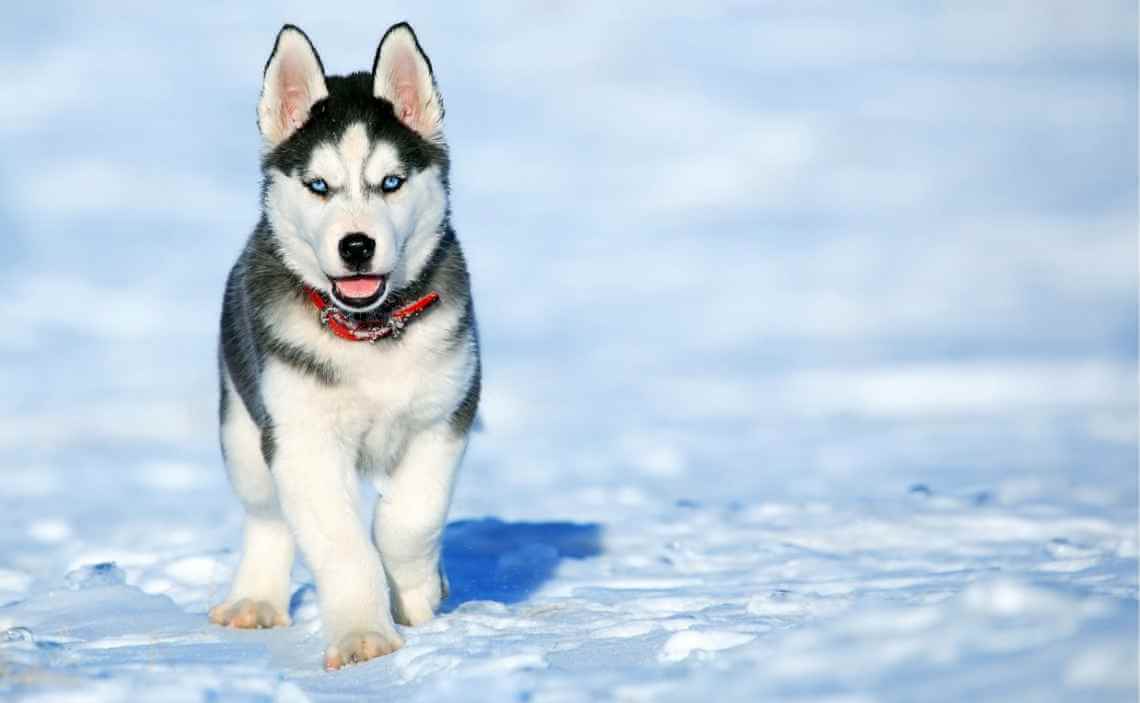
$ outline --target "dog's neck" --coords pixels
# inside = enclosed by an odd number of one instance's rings
[[[386,338],[398,338],[409,323],[419,317],[441,300],[438,292],[432,291],[411,303],[393,310],[383,318],[357,319],[349,315],[330,301],[329,297],[310,287],[304,285],[303,290],[310,303],[316,309],[320,323],[338,337],[350,341],[365,341],[373,343]]]

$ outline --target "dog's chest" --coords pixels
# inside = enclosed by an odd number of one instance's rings
[[[327,330],[313,324],[305,311],[291,320],[298,339],[334,372],[337,382],[313,389],[316,404],[334,413],[338,434],[359,441],[361,469],[386,471],[398,461],[410,437],[417,432],[448,420],[463,400],[475,369],[475,352],[470,340],[452,338],[460,315],[455,309],[440,307],[412,323],[398,342],[382,341],[374,345],[367,342],[348,342],[335,337]]]
[[[446,405],[448,384],[446,380],[453,371],[456,359],[438,356],[414,338],[378,350],[367,343],[356,343],[358,353],[338,355],[334,362],[339,378],[337,389],[354,409],[378,422],[386,420],[413,422],[428,422]]]
[[[421,428],[445,419],[452,400],[448,382],[448,365],[433,357],[415,353],[420,350],[403,346],[378,353],[346,370],[338,392],[346,399],[341,405],[346,426],[360,428],[362,434],[359,461],[361,470],[387,470],[399,460],[411,434]]]

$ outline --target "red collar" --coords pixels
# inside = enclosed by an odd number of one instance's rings
[[[399,337],[409,321],[421,314],[440,300],[439,294],[433,291],[410,304],[394,311],[383,321],[358,321],[351,318],[335,306],[330,305],[322,293],[306,285],[304,291],[311,302],[318,311],[321,324],[331,330],[336,336],[349,341],[364,341],[373,342],[390,336],[394,338]]]

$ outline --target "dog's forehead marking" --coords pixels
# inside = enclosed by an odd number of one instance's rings
[[[365,124],[357,122],[346,128],[335,143],[327,142],[320,144],[313,149],[306,172],[307,178],[324,178],[332,188],[341,190],[353,201],[367,200],[368,189],[378,187],[386,176],[394,174],[406,177],[409,175],[396,145],[386,140],[372,141]]]
[[[342,158],[347,164],[361,167],[368,154],[370,145],[366,128],[362,123],[354,123],[343,132],[338,145],[338,150]]]
[[[364,185],[362,181],[365,161],[368,157],[370,145],[366,128],[362,123],[355,123],[345,130],[338,145],[338,150],[348,174],[348,191],[355,196],[363,194]]]
[[[362,194],[364,185],[362,181],[365,163],[371,152],[371,146],[365,126],[356,122],[345,130],[336,144],[324,143],[315,148],[310,159],[308,170],[311,176],[323,178],[334,188],[343,188],[354,197]]]

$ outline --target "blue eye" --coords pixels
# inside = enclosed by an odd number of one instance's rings
[[[305,183],[305,186],[312,192],[319,195],[327,195],[329,191],[329,187],[327,183],[324,179],[317,178]]]
[[[386,193],[390,193],[399,189],[403,183],[405,179],[396,175],[387,175],[381,183],[381,190]]]

